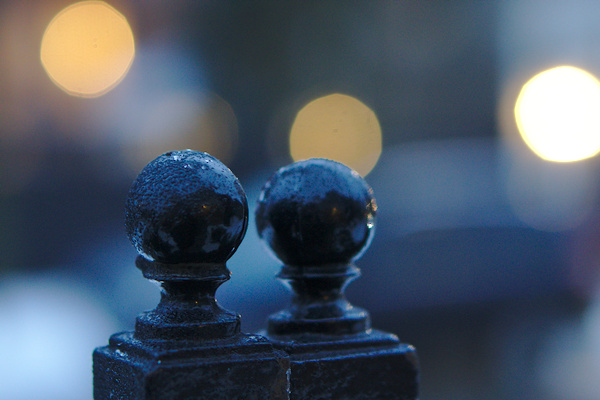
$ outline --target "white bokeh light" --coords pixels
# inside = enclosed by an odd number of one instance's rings
[[[92,398],[92,365],[91,354],[95,347],[105,345],[110,334],[114,333],[117,325],[109,314],[84,290],[75,282],[69,282],[64,278],[43,278],[32,276],[24,276],[18,279],[6,279],[0,287],[0,377],[0,399],[21,400],[41,399],[50,400],[79,400]]]
[[[514,112],[519,131],[525,142],[537,155],[546,160],[560,162],[571,162],[593,157],[600,151],[600,82],[591,74],[575,67],[561,66],[544,71],[530,79],[523,87],[517,99]]]

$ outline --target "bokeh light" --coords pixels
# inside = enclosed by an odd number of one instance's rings
[[[104,2],[98,1],[84,1],[72,5],[64,9],[52,19],[43,36],[41,47],[41,61],[46,72],[56,85],[71,95],[83,97],[97,97],[111,90],[124,78],[134,58],[135,50],[133,33],[125,17],[112,7]]]
[[[541,72],[528,81],[523,87],[517,99],[514,111],[518,129],[527,145],[540,157],[548,161],[566,162],[577,161],[595,156],[600,150],[600,82],[591,74],[575,67],[561,66]]]
[[[0,287],[0,351],[6,361],[0,362],[0,398],[16,400],[34,399],[61,400],[78,400],[91,398],[92,390],[91,355],[94,348],[105,343],[107,337],[118,328],[117,322],[102,306],[97,297],[81,284],[64,275],[57,275],[51,278],[31,274],[15,278],[4,277]]]
[[[355,170],[363,176],[367,175],[377,163],[382,149],[382,135],[378,118],[372,110],[354,97],[341,94],[332,94],[318,99],[311,102],[299,111],[293,124],[290,135],[290,150],[292,158],[296,161],[314,157],[331,159],[345,164]]]

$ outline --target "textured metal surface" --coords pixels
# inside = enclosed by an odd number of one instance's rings
[[[161,282],[161,299],[156,309],[143,313],[137,317],[136,322],[135,337],[141,339],[169,341],[217,339],[229,337],[240,333],[240,316],[219,306],[215,298],[215,293],[219,286],[230,278],[230,273],[224,264],[209,264],[205,263],[197,264],[166,264],[150,261],[138,255],[136,264],[146,278]]]
[[[146,278],[161,282],[161,300],[155,310],[143,313],[137,317],[135,331],[113,335],[108,346],[96,349],[93,356],[94,368],[94,399],[99,400],[158,400],[271,399],[284,400],[289,398],[289,359],[285,353],[275,350],[269,341],[259,335],[248,335],[240,332],[240,315],[220,308],[215,299],[215,291],[231,277],[225,262],[237,249],[246,231],[248,214],[246,197],[236,177],[219,161],[207,154],[187,150],[166,153],[148,164],[133,183],[126,205],[126,228],[129,238],[140,254],[135,263]]]
[[[418,398],[418,363],[416,351],[412,346],[400,343],[395,335],[375,330],[361,334],[337,336],[324,335],[320,336],[312,335],[303,338],[299,335],[280,340],[270,338],[275,346],[284,350],[290,356],[290,399],[301,400],[323,400],[328,399],[351,400],[413,400]]]
[[[354,265],[344,264],[325,264],[327,265],[302,267],[294,266],[284,266],[278,277],[286,283],[293,291],[292,304],[287,308],[269,316],[268,321],[268,331],[271,336],[280,336],[311,333],[316,334],[342,335],[365,332],[370,328],[370,317],[366,311],[349,303],[344,294],[344,287],[361,273]]]
[[[313,159],[295,163],[279,170],[265,186],[256,211],[256,223],[259,234],[278,258],[287,265],[315,265],[347,263],[361,256],[361,251],[367,247],[374,234],[376,205],[372,190],[362,178],[354,171],[342,164],[324,159]]]
[[[293,292],[291,306],[269,317],[266,335],[276,347],[286,352],[290,358],[290,399],[301,400],[337,399],[342,400],[410,400],[418,398],[418,364],[416,351],[412,346],[401,343],[395,335],[371,329],[368,311],[350,305],[344,295],[344,289],[349,282],[359,276],[360,272],[353,264],[367,248],[374,234],[376,205],[371,188],[358,174],[343,165],[329,160],[312,159],[295,163],[278,171],[265,186],[256,211],[257,228],[260,236],[284,264],[279,276]]]
[[[267,340],[259,336],[240,334],[228,339],[198,341],[194,342],[184,341],[167,343],[139,340],[131,333],[116,334],[110,339],[109,346],[96,349],[93,356],[94,362],[94,399],[129,400],[228,400],[232,399],[257,400],[272,399],[283,400],[288,399],[288,384],[287,375],[289,364],[286,356],[275,351]]]
[[[359,175],[339,163],[320,159],[297,163],[280,170],[266,186],[257,211],[257,224],[261,236],[285,264],[279,276],[294,292],[291,306],[270,317],[266,336],[241,334],[239,315],[221,308],[214,299],[218,287],[229,279],[230,273],[225,264],[240,244],[247,226],[247,205],[245,195],[234,175],[217,160],[206,154],[188,151],[166,153],[150,163],[135,181],[127,199],[126,227],[129,238],[140,254],[135,263],[146,278],[161,282],[161,300],[156,308],[137,317],[135,331],[114,334],[107,345],[94,351],[94,399],[99,400],[144,400],[263,399],[410,400],[418,398],[418,368],[415,348],[400,342],[395,335],[371,329],[368,311],[350,305],[344,295],[346,285],[361,274],[353,263],[368,246],[373,236],[376,207],[371,189]]]
[[[235,251],[243,239],[247,226],[248,207],[245,194],[238,180],[230,170],[218,160],[208,154],[189,150],[167,152],[148,164],[141,172],[132,185],[126,203],[125,225],[128,236],[139,253],[148,259],[166,263],[203,262],[225,262]]]

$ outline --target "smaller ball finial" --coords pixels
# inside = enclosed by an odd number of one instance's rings
[[[344,165],[334,161],[323,159],[310,159],[292,164],[279,170],[266,184],[261,194],[256,212],[256,221],[259,235],[268,245],[277,257],[286,265],[307,266],[349,263],[359,258],[371,242],[374,233],[376,210],[377,208],[372,189],[357,173]]]
[[[233,254],[243,239],[247,228],[248,210],[246,196],[237,178],[225,165],[215,158],[206,153],[189,150],[167,152],[150,162],[141,172],[132,185],[126,202],[125,217],[126,233],[139,254],[148,260],[167,264],[190,263],[225,263]]]

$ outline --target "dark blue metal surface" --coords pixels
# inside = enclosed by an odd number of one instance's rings
[[[322,159],[313,159],[295,163],[278,171],[265,186],[256,211],[256,221],[259,234],[281,261],[289,265],[319,265],[335,263],[347,263],[359,257],[370,242],[374,233],[376,210],[377,208],[372,190],[356,172],[340,163]]]
[[[147,165],[132,185],[126,205],[126,228],[129,238],[140,254],[135,262],[145,277],[161,283],[161,299],[156,309],[138,315],[135,331],[116,334],[111,337],[108,346],[96,349],[94,353],[94,399],[99,400],[209,400],[220,399],[285,400],[289,398],[289,362],[286,354],[277,350],[264,337],[240,333],[240,316],[220,307],[215,300],[215,291],[231,277],[225,263],[238,247],[246,233],[248,213],[246,197],[238,180],[221,162],[207,154],[186,150],[165,153]]]
[[[368,312],[349,303],[344,296],[345,286],[361,273],[352,263],[360,257],[369,245],[374,233],[376,205],[371,188],[357,173],[337,162],[321,159],[309,159],[280,169],[264,187],[256,212],[257,228],[260,236],[284,264],[279,276],[292,290],[293,295],[290,307],[269,316],[266,337],[278,348],[286,352],[290,358],[290,398],[297,400],[335,399],[358,400],[363,399],[412,400],[418,397],[418,364],[416,351],[412,346],[401,343],[395,335],[372,329]]]
[[[189,150],[167,152],[148,164],[141,172],[132,185],[126,203],[125,225],[128,236],[139,253],[149,260],[154,260],[165,263],[201,262],[225,262],[235,251],[243,239],[247,226],[248,207],[245,194],[238,180],[229,169],[218,160],[208,154]]]

